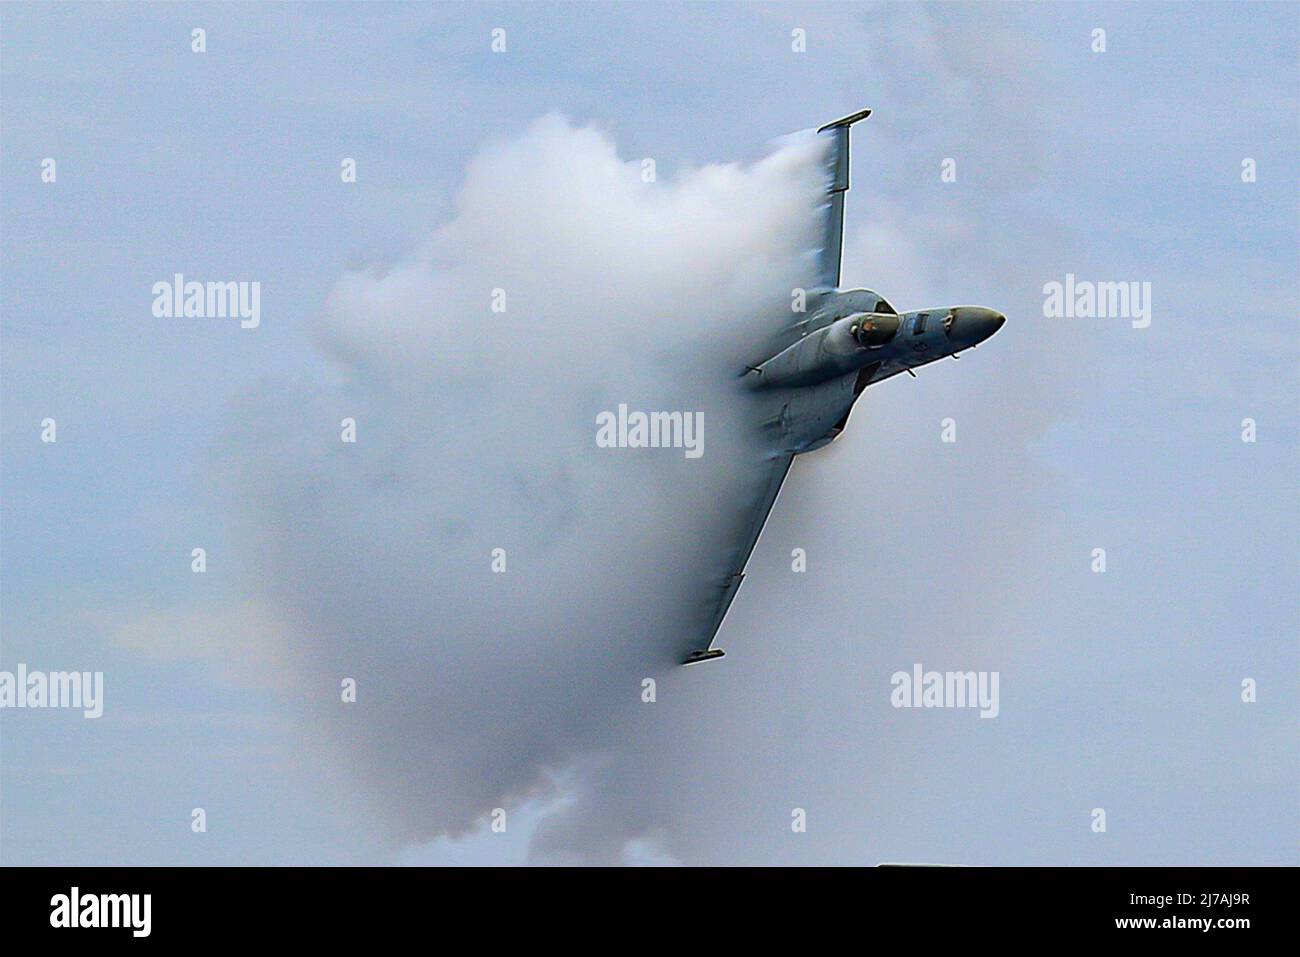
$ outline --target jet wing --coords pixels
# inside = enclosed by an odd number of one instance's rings
[[[794,453],[777,445],[760,453],[759,460],[751,469],[735,504],[737,511],[725,540],[736,543],[703,584],[707,594],[694,612],[694,621],[683,647],[682,663],[689,664],[721,656],[723,651],[710,648],[743,580],[746,566],[793,461]],[[822,126],[817,132],[833,139],[826,160],[826,203],[822,208],[822,242],[817,255],[817,276],[820,287],[828,291],[839,287],[843,241],[844,195],[849,188],[849,132],[852,125],[870,116],[871,110],[863,110]],[[844,418],[855,394],[847,397],[835,388],[805,392],[805,399],[825,406],[828,431]],[[794,336],[798,325],[785,331]],[[713,577],[719,569],[722,577]]]
[[[827,160],[827,204],[824,208],[822,244],[818,257],[818,275],[820,283],[827,289],[839,288],[843,240],[844,199],[850,185],[849,180],[850,159],[849,154],[850,126],[868,117],[872,111],[868,109],[837,120],[820,128],[818,132],[834,138]]]
[[[711,593],[700,606],[699,631],[685,649],[682,664],[688,664],[723,656],[723,651],[710,648],[744,577],[744,571],[793,461],[793,453],[782,451],[770,452],[759,470],[755,471],[747,490],[747,500],[740,502],[737,516],[739,527],[736,547],[729,557],[726,567],[728,571],[722,578],[710,583]]]

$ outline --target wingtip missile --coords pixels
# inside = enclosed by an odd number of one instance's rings
[[[703,651],[693,651],[687,658],[680,663],[683,665],[689,665],[698,663],[723,657],[726,653],[721,649],[711,649]]]
[[[819,133],[828,130],[840,127],[846,127],[851,125],[870,116],[873,111],[870,109],[865,109],[827,124],[818,129]]]

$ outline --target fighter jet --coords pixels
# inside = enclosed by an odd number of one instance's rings
[[[762,430],[761,455],[736,506],[734,548],[725,554],[721,576],[706,583],[707,592],[695,610],[698,630],[684,640],[682,663],[688,665],[723,657],[723,649],[711,647],[743,579],[745,568],[795,456],[826,446],[843,432],[856,400],[870,386],[904,372],[914,376],[916,368],[975,347],[1001,329],[1006,317],[992,308],[964,305],[900,312],[871,289],[840,290],[845,192],[849,189],[850,127],[872,113],[864,110],[820,127],[817,134],[827,137],[826,202],[821,209],[822,243],[817,254],[818,287],[807,291],[804,311],[775,338],[771,351],[743,369],[744,385],[760,394],[756,407],[770,412],[756,427]]]

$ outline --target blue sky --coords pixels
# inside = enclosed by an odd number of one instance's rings
[[[330,288],[349,267],[400,258],[447,218],[470,158],[553,109],[608,131],[624,157],[654,156],[661,178],[709,161],[756,159],[773,137],[870,106],[877,112],[856,130],[843,279],[881,291],[901,309],[965,301],[997,306],[1009,325],[978,354],[872,390],[844,439],[795,468],[729,620],[727,669],[696,689],[709,740],[664,766],[665,787],[698,788],[708,811],[680,837],[698,862],[1294,864],[1297,834],[1298,432],[1297,8],[1292,4],[1138,4],[20,5],[0,8],[0,298],[3,516],[0,528],[0,665],[105,670],[109,712],[95,723],[71,713],[4,712],[0,726],[0,859],[7,863],[522,862],[538,809],[525,808],[523,829],[394,850],[376,839],[366,787],[315,737],[275,678],[240,667],[259,634],[229,555],[212,458],[237,396],[268,381],[349,388],[319,352],[317,324]],[[1003,714],[993,722],[891,711],[882,674],[951,660],[1002,671]],[[151,284],[176,272],[261,281],[264,322],[254,335],[222,323],[160,323],[149,314]],[[1042,285],[1065,276],[1153,284],[1153,324],[1043,318]],[[889,489],[883,514],[844,510],[847,489]],[[807,804],[813,826],[792,843],[787,808]],[[791,544],[809,549],[809,576],[784,575]],[[951,449],[937,443],[939,420],[956,415],[962,438]],[[211,542],[208,574],[190,574],[192,543]],[[358,159],[358,183],[340,185],[339,158]],[[1088,812],[1106,806],[1109,832],[1091,833]],[[189,831],[194,806],[209,810],[208,834]],[[44,417],[58,419],[58,444],[39,443]],[[1242,678],[1258,680],[1258,703],[1240,702]],[[40,182],[42,158],[58,160],[57,184]],[[1105,576],[1087,567],[1096,546],[1109,553]],[[207,53],[189,51],[193,27],[207,30]],[[507,29],[508,52],[489,51],[495,26]],[[790,52],[793,28],[807,30],[807,53]],[[957,160],[957,183],[938,177],[945,156]],[[1258,421],[1257,443],[1239,439],[1245,417]],[[1257,182],[1240,180],[1245,157],[1256,160]],[[1090,50],[1096,27],[1106,29],[1106,53]]]

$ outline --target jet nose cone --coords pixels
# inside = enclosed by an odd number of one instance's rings
[[[950,311],[952,320],[947,326],[949,338],[957,344],[963,346],[978,344],[991,336],[1001,328],[1006,320],[1004,315],[992,309],[975,306],[957,306]]]

